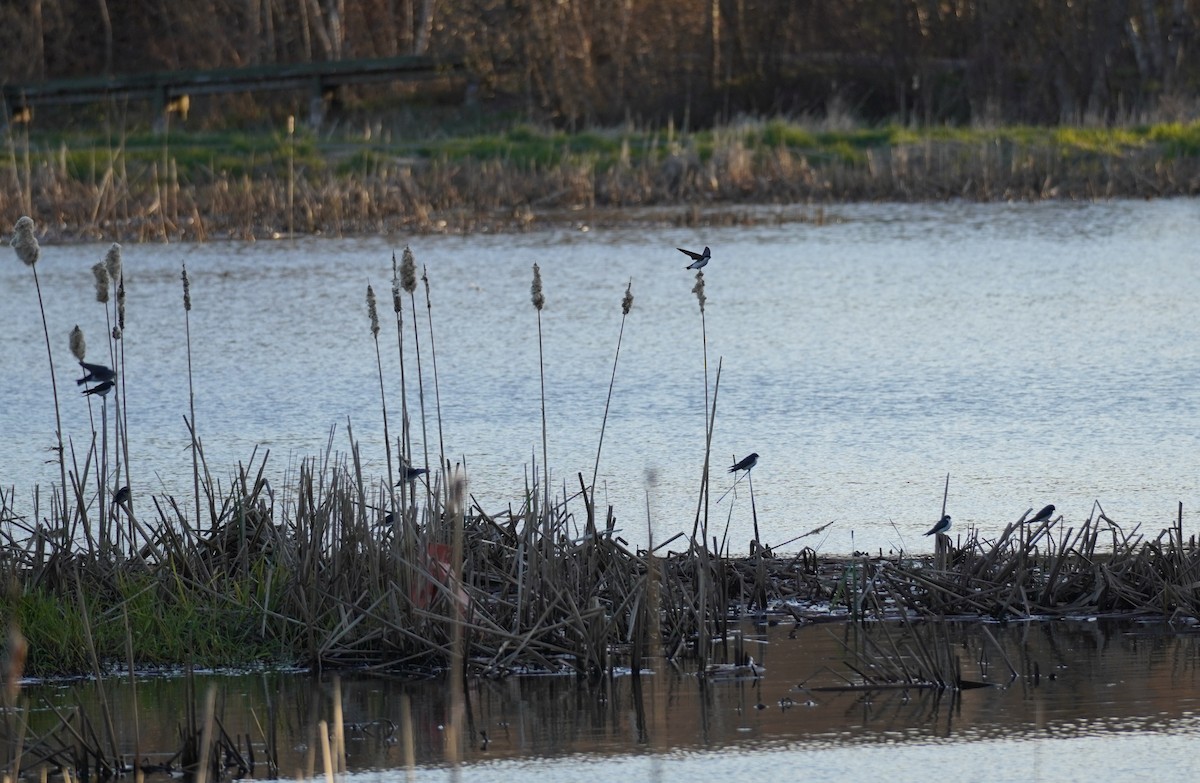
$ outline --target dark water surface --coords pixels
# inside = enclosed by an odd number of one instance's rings
[[[689,229],[651,225],[607,230],[554,229],[517,236],[428,236],[126,247],[128,402],[135,504],[151,517],[150,493],[191,494],[186,416],[188,396],[180,267],[186,261],[192,280],[191,327],[198,427],[214,474],[222,480],[260,444],[272,452],[266,476],[283,493],[298,459],[323,453],[332,427],[334,449],[347,451],[346,424],[352,422],[367,474],[385,475],[377,370],[364,304],[368,281],[380,295],[384,322],[381,343],[393,430],[400,420],[400,386],[389,294],[391,253],[409,243],[430,277],[433,308],[416,292],[431,446],[438,449],[428,318],[433,317],[447,456],[467,463],[471,492],[489,512],[520,503],[531,458],[542,451],[537,319],[530,303],[531,264],[541,265],[547,302],[543,317],[549,458],[560,487],[591,476],[620,323],[620,298],[630,277],[636,300],[626,326],[599,475],[598,500],[611,503],[626,539],[644,543],[649,523],[658,542],[692,526],[704,454],[704,384],[700,317],[680,246],[714,248],[706,273],[709,383],[723,361],[713,445],[713,487],[729,487],[725,466],[752,451],[763,455],[753,475],[762,540],[776,545],[820,524],[835,523],[823,537],[801,541],[830,553],[927,546],[921,535],[940,513],[944,476],[953,473],[949,508],[957,533],[973,525],[990,535],[1028,510],[1052,503],[1076,526],[1100,502],[1110,519],[1156,532],[1184,509],[1200,506],[1200,201],[1017,204],[847,205],[828,209],[829,224],[773,223],[767,208],[760,226]],[[18,508],[30,513],[34,487],[56,483],[53,413],[37,299],[29,272],[12,256],[0,266],[0,486],[15,489]],[[90,269],[106,246],[44,247],[39,272],[57,358],[64,427],[80,459],[91,438],[88,407],[76,392],[66,335],[77,322],[89,337],[89,357],[103,361],[104,312],[94,301]],[[713,531],[744,552],[752,533],[751,508],[744,488],[711,509]],[[411,314],[405,307],[410,410],[419,423]]]
[[[1200,637],[1154,624],[1139,625],[1085,619],[1039,623],[899,627],[824,625],[743,626],[744,643],[767,668],[762,678],[705,681],[667,666],[640,678],[621,675],[592,686],[561,675],[469,682],[465,749],[460,764],[450,765],[445,747],[450,688],[443,678],[414,681],[344,674],[340,682],[347,733],[349,780],[580,780],[723,781],[775,775],[816,780],[927,780],[937,774],[955,780],[1155,780],[1190,781],[1200,769],[1195,749],[1200,733]],[[280,776],[301,778],[321,773],[320,755],[310,756],[318,720],[332,721],[332,678],[298,674],[198,675],[197,692],[217,686],[219,716],[228,733],[248,735],[255,748],[257,777],[266,777],[267,735],[279,747]],[[862,632],[886,650],[942,647],[958,658],[964,677],[994,686],[967,690],[815,691],[858,679],[846,662],[862,668],[866,661],[845,651],[863,648]],[[140,680],[135,699],[126,681],[106,682],[124,752],[133,753],[134,703],[144,755],[154,761],[177,749],[187,696],[185,677]],[[47,704],[67,707],[81,702],[97,726],[95,683],[28,686],[35,731],[54,721]],[[412,767],[406,763],[404,701],[411,705]]]

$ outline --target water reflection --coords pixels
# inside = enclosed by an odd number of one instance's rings
[[[469,780],[500,779],[538,767],[571,778],[630,774],[619,770],[639,759],[637,777],[649,777],[648,761],[657,760],[663,771],[692,764],[695,779],[710,779],[711,763],[740,759],[742,773],[784,764],[781,754],[841,753],[850,748],[894,746],[913,754],[930,745],[1078,741],[1093,737],[1143,737],[1194,736],[1200,729],[1200,637],[1155,625],[1082,620],[1002,625],[889,626],[807,625],[745,626],[746,637],[759,640],[766,673],[762,678],[707,681],[664,664],[648,677],[618,676],[592,685],[561,676],[469,681],[461,774]],[[406,731],[411,733],[414,770],[419,779],[440,779],[448,759],[445,746],[450,691],[443,679],[414,680],[360,675],[341,677],[348,766],[354,773],[406,769]],[[217,712],[227,733],[254,750],[257,777],[265,776],[263,760],[277,754],[281,776],[303,778],[321,770],[315,726],[332,717],[333,679],[297,674],[261,673],[236,676],[197,676],[198,692],[215,683],[219,696]],[[105,683],[123,752],[132,754],[139,738],[142,757],[162,761],[177,749],[188,695],[184,676],[140,681],[135,690],[116,677]],[[861,681],[851,669],[870,665],[871,658],[846,652],[868,649],[867,638],[915,668],[920,645],[940,645],[957,660],[964,677],[994,686],[964,691],[912,688],[831,691],[819,689]],[[97,683],[29,686],[33,734],[46,732],[60,712],[81,701],[98,727]],[[1128,748],[1121,743],[1087,745],[1094,764],[1123,763]]]

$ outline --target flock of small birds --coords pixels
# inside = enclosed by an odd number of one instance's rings
[[[676,248],[693,260],[685,269],[699,270],[706,266],[711,259],[711,251],[708,245],[700,253],[682,248]],[[756,465],[759,457],[758,453],[752,453],[730,467],[728,472],[749,471]],[[944,535],[951,529],[951,516],[945,513],[925,535]],[[1055,505],[1049,504],[1042,508],[1029,522],[1038,523],[1049,520],[1055,511]]]
[[[926,536],[933,535],[942,535],[947,533],[951,526],[951,516],[946,514],[925,534]],[[1044,522],[1051,518],[1056,508],[1052,503],[1044,507],[1033,517],[1028,522],[1032,524]]]

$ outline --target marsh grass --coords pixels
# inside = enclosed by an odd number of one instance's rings
[[[499,512],[485,510],[466,490],[466,476],[445,466],[428,475],[423,499],[401,495],[401,514],[395,514],[393,479],[364,472],[360,446],[348,422],[341,451],[334,430],[324,454],[302,460],[280,488],[265,480],[270,453],[253,453],[223,487],[212,479],[194,421],[188,422],[197,497],[194,505],[169,496],[148,498],[139,517],[124,503],[127,524],[107,526],[97,538],[88,509],[111,479],[95,437],[46,509],[35,490],[32,514],[21,513],[0,489],[0,574],[7,589],[0,620],[9,630],[1,742],[10,770],[24,767],[24,728],[18,681],[23,674],[91,674],[101,695],[99,719],[64,717],[62,731],[83,739],[48,755],[107,776],[123,766],[102,688],[112,672],[158,665],[232,666],[259,663],[419,672],[450,671],[453,688],[466,676],[501,677],[524,672],[568,672],[590,680],[666,658],[703,670],[710,656],[737,657],[729,614],[764,609],[791,614],[799,624],[823,619],[1048,617],[1081,614],[1147,614],[1172,620],[1200,618],[1200,548],[1184,534],[1183,513],[1154,538],[1123,529],[1097,504],[1084,524],[1065,528],[1061,517],[1031,524],[1023,517],[990,539],[971,529],[937,557],[898,555],[822,561],[810,548],[783,558],[771,553],[805,536],[770,547],[760,541],[751,558],[731,557],[727,544],[710,535],[706,495],[722,369],[718,360],[710,397],[705,398],[705,450],[694,532],[639,551],[618,537],[611,509],[602,525],[595,515],[594,487],[579,474],[580,494],[550,488],[545,423],[542,459],[519,502]],[[857,654],[874,660],[873,684],[931,682],[947,688],[963,685],[945,636],[863,645]],[[208,706],[190,720],[180,764],[219,777],[224,765],[244,766]],[[402,388],[405,375],[402,290],[409,293],[415,333],[415,264],[407,248],[393,284]],[[465,735],[461,690],[455,690],[450,744],[456,748]],[[190,284],[184,272],[184,335],[189,347]],[[372,288],[368,303],[373,340],[380,325]],[[113,330],[125,331],[118,285]],[[339,752],[337,741],[322,756],[332,768]],[[540,275],[530,291],[539,313]],[[411,454],[406,411],[403,455]],[[697,277],[703,338],[704,291]],[[376,351],[381,380],[390,373]]]
[[[33,209],[54,209],[69,236],[137,240],[204,240],[210,237],[268,237],[304,233],[339,234],[403,230],[423,232],[523,229],[533,220],[553,220],[566,209],[574,221],[582,208],[678,206],[685,224],[697,204],[805,204],[865,200],[921,201],[960,198],[983,201],[1175,196],[1200,193],[1200,123],[1112,127],[911,128],[904,126],[833,128],[813,120],[742,120],[713,130],[678,133],[672,127],[602,129],[571,134],[525,126],[484,136],[427,139],[387,145],[353,138],[318,140],[309,134],[173,133],[169,150],[158,137],[123,135],[116,144],[92,137],[45,133],[28,140],[8,139],[8,159],[0,159],[0,179],[14,184],[0,192],[0,220],[10,222]],[[23,165],[17,158],[20,143],[26,151]],[[347,158],[370,163],[342,165]]]

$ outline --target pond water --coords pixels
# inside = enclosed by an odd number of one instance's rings
[[[520,677],[502,681],[470,680],[466,690],[462,759],[453,765],[446,749],[450,691],[444,679],[410,681],[344,673],[340,680],[350,780],[488,781],[563,780],[720,781],[774,775],[833,781],[870,779],[886,773],[888,780],[925,781],[933,774],[956,780],[1036,781],[1145,779],[1191,781],[1200,768],[1193,751],[1200,734],[1200,637],[1162,626],[1080,620],[983,626],[974,624],[856,629],[842,624],[742,626],[743,642],[765,666],[763,677],[706,681],[663,664],[642,677],[620,676],[589,685],[566,676]],[[333,678],[263,672],[255,675],[196,675],[194,686],[199,702],[211,684],[217,689],[217,717],[244,750],[248,739],[257,760],[254,777],[269,777],[265,762],[274,746],[280,776],[309,779],[322,768],[314,732],[319,720],[333,721]],[[135,694],[125,677],[105,682],[122,751],[131,755],[136,735],[147,760],[161,763],[179,747],[189,682],[183,677],[139,680]],[[957,657],[964,677],[991,685],[963,691],[907,689],[819,690],[858,679],[847,663],[894,662],[891,651],[906,650],[905,664],[915,669],[920,646]],[[34,736],[41,736],[57,719],[52,710],[79,705],[100,731],[96,683],[27,686]],[[864,649],[864,633],[884,651],[874,660],[846,652]]]
[[[271,451],[266,476],[282,492],[298,459],[323,453],[333,428],[333,448],[346,452],[349,420],[368,475],[386,476],[375,349],[365,311],[367,283],[381,294],[381,349],[393,433],[400,422],[400,377],[390,299],[391,254],[409,244],[430,278],[432,310],[418,287],[417,309],[433,461],[439,448],[430,346],[435,343],[445,454],[467,466],[471,492],[486,511],[520,504],[530,463],[542,452],[537,320],[529,295],[532,263],[541,265],[547,304],[542,315],[549,459],[556,485],[575,493],[579,473],[591,477],[621,321],[620,300],[630,278],[636,300],[625,326],[599,473],[598,501],[612,505],[624,538],[637,544],[691,531],[704,460],[704,358],[700,316],[682,248],[714,248],[706,273],[709,385],[721,370],[714,434],[710,536],[727,536],[733,553],[746,551],[756,512],[763,542],[777,546],[830,521],[824,534],[782,546],[838,553],[930,547],[922,535],[939,515],[947,472],[956,534],[972,525],[988,533],[1050,502],[1074,525],[1091,514],[1096,500],[1119,523],[1156,531],[1200,502],[1200,266],[1200,200],[1081,204],[844,205],[828,209],[826,224],[772,221],[773,209],[761,208],[758,226],[691,229],[644,222],[618,229],[553,228],[522,235],[426,236],[126,247],[126,370],[134,502],[148,508],[149,494],[191,495],[187,369],[180,269],[185,262],[192,280],[191,328],[197,424],[213,473],[223,479],[258,446]],[[37,299],[28,270],[13,257],[0,265],[0,487],[15,490],[15,507],[29,514],[35,486],[56,484],[53,410]],[[88,272],[106,245],[43,246],[39,272],[56,360],[65,431],[79,455],[90,442],[89,408],[76,392],[66,335],[76,323],[85,330],[93,360],[104,361],[105,320]],[[406,372],[418,454],[421,439],[411,315],[405,306]],[[726,466],[756,451],[753,511],[747,484],[716,504],[731,482]]]

